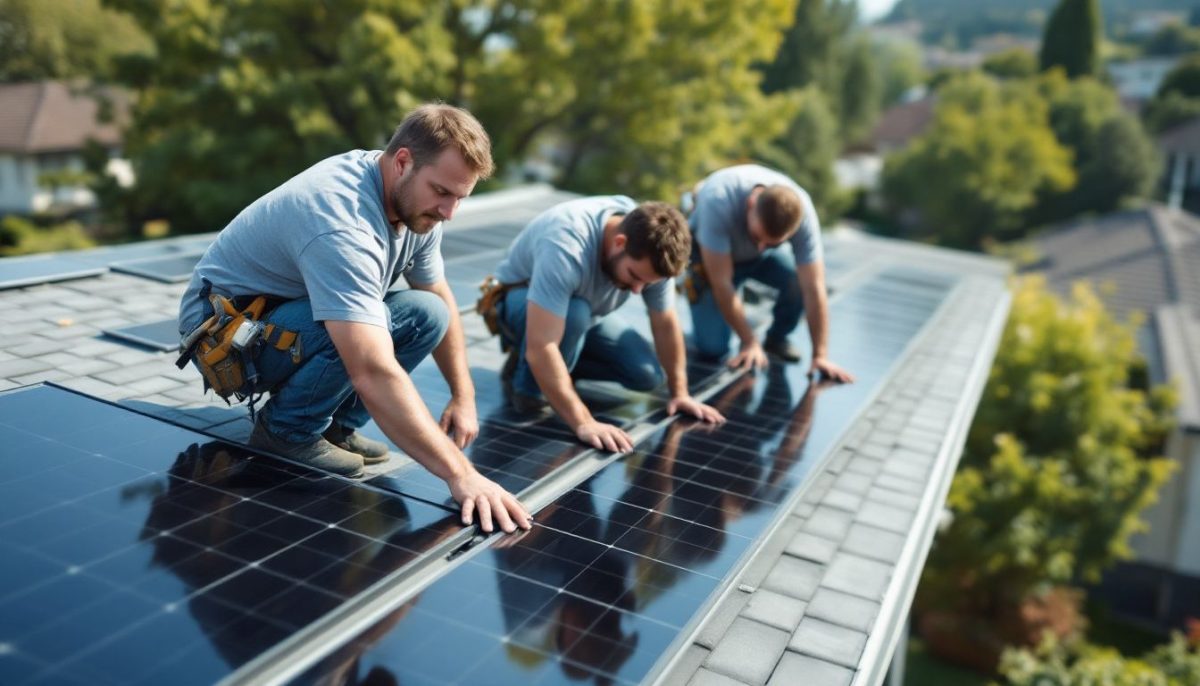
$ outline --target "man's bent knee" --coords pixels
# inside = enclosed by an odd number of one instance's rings
[[[431,292],[414,290],[391,293],[385,300],[391,314],[394,338],[407,334],[411,337],[410,344],[426,346],[431,349],[437,346],[444,337],[448,328],[450,316],[448,307],[441,297]]]

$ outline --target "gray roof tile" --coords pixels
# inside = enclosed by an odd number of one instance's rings
[[[761,587],[801,600],[807,600],[813,595],[825,570],[823,566],[813,562],[788,556],[784,556],[777,561],[762,583]]]
[[[823,564],[830,562],[837,549],[836,542],[805,532],[799,532],[789,542],[784,552],[789,555]]]
[[[742,611],[742,616],[791,633],[798,625],[805,614],[807,602],[765,589],[759,589],[751,595],[750,600]]]
[[[826,660],[850,668],[856,668],[858,661],[866,642],[867,635],[863,632],[839,626],[807,616],[797,629],[788,644],[788,648],[797,652]]]
[[[847,594],[828,588],[819,588],[807,607],[806,615],[818,619],[859,631],[866,632],[870,630],[880,609],[880,603]]]
[[[708,657],[705,663],[706,668],[737,679],[747,684],[765,684],[788,644],[789,633],[762,623],[739,617],[730,627],[724,638]]]
[[[691,686],[747,686],[746,682],[740,681],[719,673],[703,668],[696,672],[688,683]]]
[[[853,670],[816,658],[787,651],[784,655],[767,685],[770,686],[849,686],[854,676]]]
[[[818,536],[834,540],[839,540],[843,538],[853,519],[852,513],[823,506],[818,506],[804,524],[803,530]],[[844,475],[839,479],[839,483],[846,477],[851,475]]]
[[[883,595],[891,576],[892,568],[889,564],[841,551],[834,557],[820,585],[872,600],[879,600]]]

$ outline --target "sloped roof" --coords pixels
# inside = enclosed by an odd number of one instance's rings
[[[839,231],[828,237],[831,313],[847,318],[831,334],[895,352],[894,361],[871,372],[887,382],[860,411],[839,403],[838,395],[826,395],[818,428],[836,418],[848,427],[840,439],[829,433],[830,453],[814,454],[809,486],[784,502],[770,527],[724,583],[725,592],[695,624],[689,624],[648,681],[659,683],[707,683],[732,678],[747,682],[881,684],[897,644],[974,407],[979,399],[1008,305],[1003,281],[1008,268],[995,259]],[[0,307],[11,329],[0,347],[0,390],[46,380],[232,441],[244,441],[250,429],[243,407],[230,408],[203,393],[195,369],[175,370],[172,354],[129,347],[100,334],[104,329],[174,316],[183,285],[154,282],[109,271],[98,276],[0,291]],[[471,227],[523,222],[539,208],[564,198],[544,190],[494,193],[464,203],[456,242],[476,241],[480,253],[489,233]],[[863,306],[874,299],[894,297],[897,312],[915,306],[904,293],[881,290],[879,276],[900,272],[888,282],[946,294],[905,346],[893,350],[889,325]],[[496,352],[479,316],[464,311],[463,324],[474,361]],[[462,254],[453,269],[480,255]],[[746,398],[754,408],[766,400]],[[108,254],[111,261],[132,255]]]
[[[80,150],[89,139],[107,145],[115,145],[121,142],[120,124],[126,119],[128,111],[128,97],[121,91],[110,89],[98,89],[95,93],[112,101],[114,122],[100,121],[100,105],[92,95],[57,81],[0,84],[0,150],[26,154]]]
[[[1170,153],[1200,154],[1200,116],[1170,129],[1159,136],[1158,141],[1160,148]]]
[[[921,134],[929,125],[933,118],[935,98],[930,95],[918,100],[893,106],[883,113],[870,138],[872,144],[877,150],[884,151],[903,147],[913,138]]]
[[[1166,353],[1170,350],[1197,350],[1200,346],[1200,305],[1200,217],[1158,205],[1078,220],[1036,237],[1033,242],[1042,258],[1028,270],[1045,273],[1049,287],[1060,293],[1069,293],[1072,283],[1082,280],[1092,283],[1107,306],[1120,319],[1138,311],[1154,326],[1160,349],[1143,351],[1162,360],[1168,377],[1174,377],[1182,385],[1187,396],[1195,396],[1200,388],[1200,367],[1182,363],[1183,357]],[[1187,425],[1200,427],[1200,412],[1195,417],[1185,413],[1180,417]],[[1163,307],[1171,308],[1174,315],[1164,317],[1159,314]]]

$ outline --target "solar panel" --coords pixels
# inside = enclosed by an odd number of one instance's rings
[[[38,255],[26,257],[12,257],[0,259],[0,290],[59,281],[89,277],[104,273],[107,269],[88,264],[79,260],[55,255]]]
[[[212,683],[306,626],[362,590],[413,561],[460,528],[453,512],[412,499],[393,495],[266,456],[48,384],[0,394],[0,576],[0,680],[4,683]]]
[[[177,319],[173,318],[164,320],[114,329],[109,329],[102,331],[105,335],[138,345],[166,352],[178,350],[180,338]]]
[[[190,279],[196,265],[202,256],[202,252],[193,254],[123,261],[110,264],[111,271],[119,272],[168,283],[181,283]]]
[[[881,382],[906,345],[938,306],[945,290],[914,288],[882,275],[839,299],[832,313],[831,346],[840,362],[859,375],[857,384],[841,386],[811,385],[805,365],[774,364],[762,373],[740,377],[710,400],[729,420],[718,428],[682,421],[661,427],[633,452],[608,465],[540,511],[533,532],[477,554],[375,626],[340,647],[297,679],[297,683],[321,682],[351,664],[358,679],[407,684],[462,683],[514,684],[563,683],[578,680],[631,684],[641,682],[687,630],[766,527],[807,480]],[[506,431],[483,443],[477,458],[491,476],[517,486],[555,461],[560,444],[542,440],[520,449]],[[881,339],[868,333],[878,326],[887,326]]]

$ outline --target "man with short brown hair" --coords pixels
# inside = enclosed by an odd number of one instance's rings
[[[667,413],[682,411],[710,422],[724,421],[719,412],[689,396],[687,383],[684,341],[674,306],[674,277],[685,268],[692,242],[685,220],[675,209],[661,202],[638,205],[626,196],[599,196],[564,202],[536,216],[514,241],[496,272],[496,279],[507,289],[496,305],[502,341],[512,351],[503,376],[513,406],[520,410],[540,409],[547,401],[583,443],[614,452],[632,448],[630,437],[617,427],[596,420],[574,390],[571,376],[614,381],[632,389],[648,391],[662,385],[664,374],[671,394]],[[605,316],[624,304],[631,294],[641,294],[649,311],[654,346],[619,317]]]
[[[461,504],[464,523],[471,523],[477,511],[482,529],[491,532],[494,518],[505,531],[530,527],[529,515],[511,494],[477,472],[461,451],[479,430],[457,305],[446,282],[440,250],[442,227],[479,180],[492,172],[490,142],[480,123],[465,110],[433,103],[416,108],[399,126],[386,151],[355,150],[322,160],[249,205],[218,236],[198,264],[180,305],[179,330],[187,341],[213,311],[209,295],[223,296],[238,304],[267,295],[275,306],[261,318],[272,330],[298,334],[294,342],[267,346],[264,339],[246,341],[247,385],[240,394],[271,393],[258,415],[249,443],[253,447],[344,476],[362,476],[365,463],[387,460],[387,445],[361,436],[356,430],[372,418],[393,443],[447,483],[453,497]],[[438,425],[429,414],[408,374],[430,351],[451,388],[452,398]],[[401,291],[389,290],[402,274],[413,288]]]
[[[739,165],[712,173],[697,188],[689,221],[695,241],[689,287],[695,344],[702,355],[718,359],[729,353],[731,332],[740,340],[740,349],[728,362],[730,367],[755,369],[767,366],[769,353],[784,362],[798,362],[802,355],[787,339],[806,314],[813,354],[808,372],[841,382],[853,381],[853,376],[829,359],[827,347],[828,314],[819,219],[808,194],[786,175],[758,165]],[[740,293],[743,282],[754,279],[778,291],[771,325],[762,344],[748,323]]]

